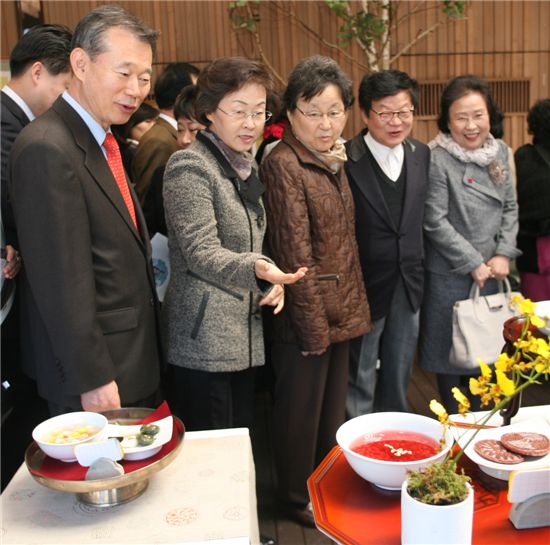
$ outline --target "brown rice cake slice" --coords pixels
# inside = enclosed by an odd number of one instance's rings
[[[475,442],[474,448],[475,452],[487,460],[502,464],[517,464],[523,462],[524,458],[518,454],[508,451],[499,440],[490,439],[486,439]]]

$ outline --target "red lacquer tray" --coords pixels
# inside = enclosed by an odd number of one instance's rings
[[[350,467],[341,448],[336,446],[327,456],[308,479],[308,488],[318,528],[334,540],[345,545],[400,545],[400,492],[382,492],[361,478]],[[485,475],[471,461],[465,460],[464,469],[472,478],[475,491],[475,507],[472,545],[537,545],[550,544],[550,528],[516,530],[508,518],[511,505],[507,500],[507,483]]]

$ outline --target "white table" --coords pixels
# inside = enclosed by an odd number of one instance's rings
[[[126,504],[108,508],[85,505],[77,501],[75,494],[56,491],[42,486],[33,479],[23,463],[1,496],[2,514],[0,542],[5,545],[104,545],[143,544],[152,545],[169,544],[246,545],[259,543],[259,537],[255,488],[255,472],[248,428],[235,429],[193,432],[186,433],[181,451],[173,462],[150,478],[149,486],[142,496]]]

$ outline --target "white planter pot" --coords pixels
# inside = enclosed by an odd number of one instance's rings
[[[401,545],[470,545],[472,538],[474,499],[473,488],[468,483],[469,491],[468,497],[458,504],[442,506],[429,505],[418,501],[410,496],[407,491],[407,480],[402,484],[401,501]]]

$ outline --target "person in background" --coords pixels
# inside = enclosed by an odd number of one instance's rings
[[[375,411],[408,411],[407,392],[416,351],[424,276],[423,261],[423,233],[422,226],[429,165],[429,147],[410,137],[414,119],[414,112],[418,105],[418,84],[404,72],[396,70],[385,70],[364,76],[359,87],[359,100],[362,118],[367,128],[346,144],[347,156],[346,171],[354,198],[356,231],[363,276],[369,300],[373,329],[370,333],[351,342],[350,375],[347,403],[347,416],[351,418]],[[377,378],[377,359],[381,363]]]
[[[23,129],[13,147],[9,167],[9,187],[24,266],[21,275],[21,326],[27,335],[23,356],[24,371],[37,381],[39,394],[47,400],[52,415],[81,409],[99,412],[124,406],[152,406],[157,403],[162,353],[157,332],[158,306],[151,263],[149,238],[138,202],[125,176],[117,143],[110,129],[111,125],[125,123],[149,93],[157,33],[122,8],[104,5],[86,14],[76,26],[71,44],[70,63],[73,74],[69,87],[45,114]]]
[[[467,387],[469,377],[480,373],[452,367],[449,358],[452,342],[452,321],[453,307],[456,301],[467,299],[474,282],[479,286],[481,295],[495,293],[498,289],[497,282],[505,279],[509,273],[509,261],[521,254],[516,247],[516,236],[518,228],[518,210],[508,162],[508,146],[491,135],[491,124],[500,122],[501,116],[487,84],[477,76],[467,75],[453,78],[443,90],[438,121],[439,133],[429,145],[431,149],[430,171],[424,223],[426,258],[425,292],[421,312],[419,347],[419,363],[423,369],[436,373],[440,397],[449,413],[457,412],[457,403],[451,393],[453,387]]]
[[[71,32],[68,28],[58,25],[37,25],[23,35],[10,53],[10,66],[11,78],[0,93],[1,121],[1,167],[0,176],[1,184],[2,272],[1,348],[2,376],[2,489],[21,463],[32,429],[48,415],[46,403],[37,395],[35,384],[22,372],[20,362],[20,342],[26,342],[26,332],[20,332],[18,325],[19,318],[16,276],[21,267],[15,222],[8,192],[8,160],[14,142],[20,131],[34,119],[46,111],[67,87],[71,77],[69,61]]]
[[[137,148],[142,137],[149,129],[153,127],[159,115],[159,111],[152,106],[146,103],[142,103],[138,109],[133,113],[128,122],[122,125],[113,125],[112,130],[119,145],[125,170],[128,174],[131,173],[131,168],[134,155]]]
[[[174,375],[174,385],[180,404],[174,408],[189,430],[240,427],[252,427],[254,414],[254,378],[256,368],[264,364],[264,349],[260,306],[272,306],[277,314],[284,306],[284,284],[302,279],[307,270],[295,267],[297,272],[285,274],[263,253],[263,242],[266,225],[262,196],[264,188],[258,177],[250,151],[270,114],[266,109],[266,96],[271,87],[271,78],[262,64],[242,58],[232,57],[215,60],[200,73],[197,84],[198,94],[195,103],[196,120],[207,127],[188,148],[177,152],[170,159],[165,170],[163,191],[170,254],[171,274],[163,304],[163,328],[168,360]]]
[[[200,71],[200,69],[196,66],[190,63],[186,62],[182,62],[178,63],[182,68],[186,70],[189,75],[191,79],[191,83],[192,85],[196,85]]]
[[[292,270],[302,263],[311,271],[299,284],[287,288],[286,310],[273,319],[271,359],[275,375],[273,419],[273,439],[277,471],[278,495],[282,511],[304,526],[315,527],[306,484],[307,478],[334,445],[336,431],[345,419],[345,406],[348,383],[349,341],[368,332],[371,327],[369,308],[363,282],[355,235],[353,198],[344,172],[345,149],[340,140],[353,99],[351,83],[335,61],[327,57],[315,56],[302,60],[291,72],[282,100],[288,119],[281,141],[262,161],[260,176],[266,187],[266,204],[270,255],[285,270]]]
[[[519,231],[517,239],[518,247],[523,253],[516,261],[521,281],[521,290],[524,296],[534,301],[550,300],[550,99],[544,99],[536,102],[531,108],[527,117],[529,133],[533,135],[533,142],[520,147],[515,154],[515,160],[517,172],[517,191],[519,211]]]
[[[281,108],[281,100],[279,94],[272,92],[268,97],[268,109],[272,112],[272,116],[265,125],[260,145],[259,145],[255,154],[255,159],[259,166],[264,156],[265,156],[273,149],[280,140],[284,131],[286,117],[284,112]]]
[[[142,206],[150,186],[153,174],[158,167],[165,166],[169,158],[179,148],[176,141],[177,135],[177,126],[173,110],[176,99],[183,88],[192,83],[191,77],[185,63],[172,63],[167,65],[165,69],[156,81],[154,89],[155,100],[160,111],[157,121],[152,128],[148,130],[142,138],[135,152],[132,164],[132,174],[131,178],[135,185],[136,192]]]
[[[196,121],[194,109],[198,88],[194,85],[187,85],[177,97],[174,107],[174,114],[177,124],[177,136],[176,140],[179,149],[186,149],[195,141],[198,131],[204,129],[204,125]],[[163,180],[165,169],[165,165],[161,165],[154,172],[150,186],[143,203],[143,211],[151,238],[157,232],[167,237],[167,231],[164,208],[163,195]]]
[[[66,27],[59,25],[37,25],[24,35],[16,44],[10,55],[10,70],[11,78],[0,93],[1,113],[1,184],[2,218],[7,244],[13,247],[8,251],[8,264],[15,256],[13,248],[18,244],[8,194],[7,167],[10,151],[17,136],[25,126],[48,109],[62,92],[66,90],[71,78],[69,62],[71,31]]]

